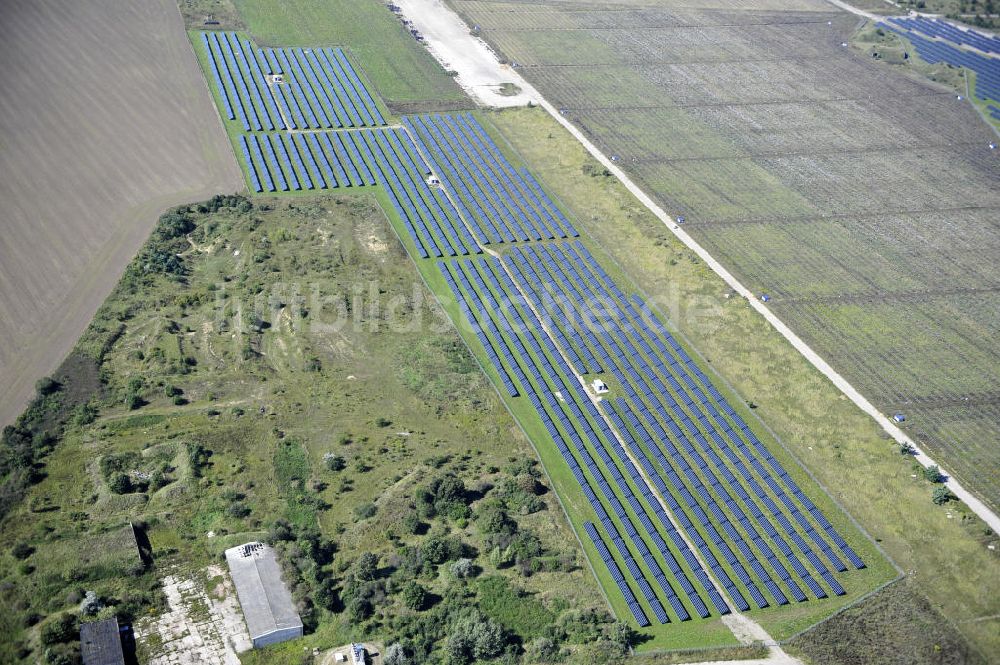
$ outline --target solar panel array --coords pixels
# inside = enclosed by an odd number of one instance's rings
[[[386,123],[373,98],[341,50],[332,48],[305,49],[301,48],[262,49],[234,32],[202,32],[201,40],[227,119],[240,121],[243,131],[248,132],[382,126]],[[282,83],[274,82],[273,75],[281,75]]]
[[[510,395],[527,395],[584,493],[639,592],[632,596],[647,601],[641,617],[655,616],[662,624],[669,606],[681,621],[691,617],[688,607],[704,618],[710,612],[689,579],[693,577],[720,614],[730,608],[686,543],[690,542],[735,606],[742,611],[846,593],[834,574],[864,567],[864,563],[678,343],[639,300],[627,298],[579,241],[520,245],[500,257],[438,264]],[[617,380],[622,396],[595,404],[577,378],[599,366]],[[599,320],[596,310],[612,316],[613,324],[594,332],[582,322]]]
[[[963,29],[944,21],[937,19],[922,17],[890,18],[889,21],[899,26],[928,36],[947,40],[954,43],[973,47],[981,51],[1000,55],[1000,37],[982,34],[971,29]]]
[[[493,353],[489,354],[505,385],[513,385],[516,393],[528,397],[580,487],[653,616],[662,623],[688,620],[693,612],[704,618],[711,614],[702,596],[707,596],[720,614],[731,611],[681,534],[677,531],[663,506],[578,382],[566,381],[571,371],[551,340],[538,325],[498,258],[482,258],[466,261],[439,262],[439,267],[458,300],[460,309]],[[700,592],[691,580],[698,581]],[[669,613],[660,598],[670,607]]]
[[[404,118],[403,122],[418,142],[435,172],[449,191],[453,193],[464,218],[472,225],[477,239],[481,245],[579,236],[577,231],[526,170],[513,167],[475,118],[467,114],[452,115],[430,115]]]
[[[1000,58],[988,56],[958,47],[943,40],[952,40],[948,35],[937,35],[942,39],[930,39],[919,34],[915,31],[890,23],[883,26],[909,39],[922,59],[932,64],[943,62],[950,65],[965,67],[976,73],[975,95],[984,100],[1000,100]]]

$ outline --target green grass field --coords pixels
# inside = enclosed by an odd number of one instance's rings
[[[425,110],[469,107],[470,101],[448,74],[444,72],[424,47],[414,40],[384,4],[375,0],[294,0],[278,3],[255,0],[234,0],[249,31],[257,42],[266,46],[340,46],[348,50],[367,75],[377,91],[394,110]]]

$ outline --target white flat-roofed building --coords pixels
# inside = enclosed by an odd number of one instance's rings
[[[281,578],[281,571],[273,549],[264,543],[252,542],[225,550],[225,555],[254,647],[258,648],[298,637],[303,634],[303,624],[297,613],[290,593]]]

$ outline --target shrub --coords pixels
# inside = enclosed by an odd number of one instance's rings
[[[108,486],[111,491],[116,494],[125,494],[133,492],[133,484],[129,475],[121,472],[117,472],[112,475],[108,482]]]
[[[36,550],[27,543],[21,542],[14,545],[15,546],[11,549],[11,553],[17,560],[25,560]]]
[[[400,643],[397,642],[390,645],[386,650],[383,662],[386,665],[408,665],[409,660],[403,647]]]
[[[935,505],[943,505],[949,502],[958,499],[946,486],[942,485],[935,488],[932,494],[932,500]]]
[[[375,423],[378,427],[383,428],[390,426],[392,423],[392,421],[383,417],[380,417],[376,419]]]
[[[330,471],[335,472],[343,470],[346,466],[346,460],[341,456],[328,453],[324,457],[324,461],[326,468]]]
[[[245,504],[240,502],[234,502],[227,507],[226,510],[227,515],[239,519],[245,518],[251,514],[251,508]]]
[[[156,470],[150,478],[149,485],[150,489],[154,491],[160,489],[171,482],[163,472],[164,471]]]
[[[541,662],[551,662],[556,660],[559,655],[559,648],[555,641],[549,637],[543,636],[534,639],[527,647],[527,655],[530,660]]]
[[[358,521],[373,517],[377,511],[377,507],[372,503],[365,503],[355,507],[354,512],[355,516]]]
[[[428,593],[421,585],[414,581],[410,581],[404,587],[401,594],[401,598],[404,605],[410,609],[419,611],[423,609],[426,603]]]
[[[90,403],[76,405],[72,413],[72,422],[78,426],[83,426],[91,423],[95,421],[98,414],[98,409]]]
[[[623,655],[627,653],[636,642],[638,635],[635,630],[625,622],[619,621],[612,626],[610,633],[610,641],[619,651]]]
[[[68,612],[65,612],[50,620],[43,625],[40,631],[40,639],[43,645],[51,645],[69,642],[77,638],[78,628],[78,623],[76,617]]]
[[[39,395],[44,397],[53,394],[62,388],[62,384],[51,377],[44,377],[36,383],[36,390]]]
[[[923,474],[926,480],[932,483],[938,483],[943,482],[944,478],[938,466],[932,465],[924,469]]]

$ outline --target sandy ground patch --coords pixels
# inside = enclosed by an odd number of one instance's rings
[[[446,70],[457,72],[456,80],[463,89],[478,102],[486,106],[498,108],[524,106],[530,101],[537,102],[537,92],[508,65],[502,65],[493,51],[482,40],[470,35],[470,28],[440,0],[393,0],[402,13],[424,37],[429,51]],[[521,89],[519,93],[511,95],[501,95],[498,91],[504,83],[512,83]]]
[[[241,176],[173,0],[143,0],[126,3],[104,0],[82,3],[65,0],[13,0],[4,4],[4,19],[0,23],[0,186],[3,215],[0,243],[0,339],[0,424],[11,422],[23,408],[38,378],[53,371],[67,354],[142,243],[161,212],[173,205],[243,188]]]

